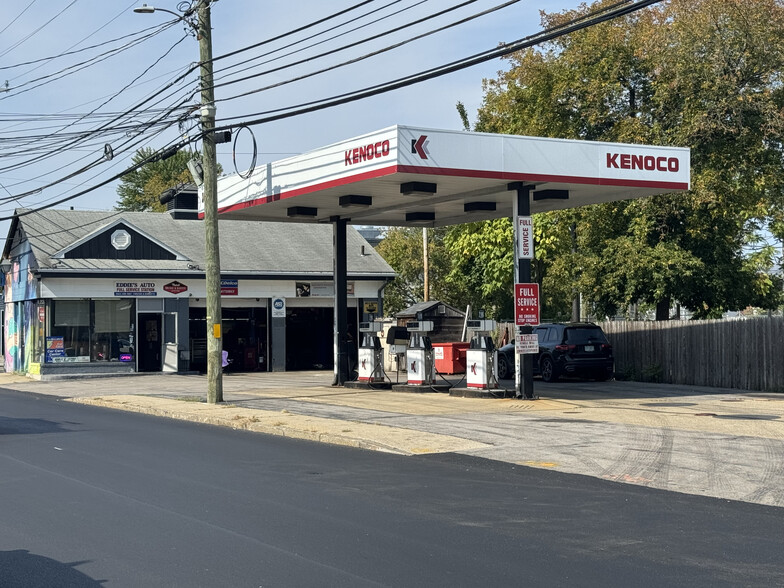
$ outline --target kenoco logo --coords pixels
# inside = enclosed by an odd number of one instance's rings
[[[630,154],[606,153],[606,164],[608,168],[623,169],[669,172],[679,172],[679,159],[675,157],[659,157]]]
[[[390,140],[385,140],[345,151],[345,165],[347,166],[387,156],[390,154]]]

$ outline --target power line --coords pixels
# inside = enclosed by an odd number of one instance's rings
[[[30,8],[35,4],[36,0],[31,0],[31,2],[13,19],[0,31],[0,35],[4,32],[20,18]],[[0,68],[1,70],[5,68]]]
[[[226,121],[240,119],[250,116],[268,115],[249,121],[245,120],[240,124],[253,125],[266,123],[341,105],[426,81],[501,57],[515,52],[618,17],[627,15],[663,0],[627,0],[611,6],[620,8],[609,9],[605,7],[569,23],[548,29],[494,49],[489,50],[401,78],[362,89],[322,99],[257,113],[225,118]],[[233,124],[216,127],[215,131],[232,129]],[[605,14],[603,16],[589,17],[596,14]]]
[[[401,47],[412,42],[466,23],[519,2],[521,0],[509,0],[507,2],[443,26],[409,38],[400,42],[350,60],[270,85],[245,92],[228,98],[220,99],[215,101],[226,101],[236,99],[285,85],[324,73],[365,60]],[[359,42],[334,50],[339,51],[402,29],[411,25],[405,25]],[[290,66],[285,66],[243,78],[245,80],[279,70]],[[476,0],[470,0],[451,9],[440,12],[428,18],[442,15],[450,10],[462,7]],[[297,65],[310,60],[306,59],[290,65]],[[315,57],[317,58],[328,54],[323,54]],[[215,87],[218,87],[226,84],[219,84]],[[415,21],[417,24],[422,21]]]
[[[432,79],[534,46],[554,39],[634,12],[657,3],[662,0],[626,0],[600,9],[561,25],[547,29],[505,45],[430,69],[373,86],[347,93],[301,104],[244,116],[266,116],[241,123],[247,125],[255,125],[300,115],[352,102]],[[196,137],[174,143],[143,161],[96,185],[41,207],[27,211],[23,214],[30,214],[66,202],[95,190],[139,168],[157,156],[183,148],[205,135],[203,131]],[[231,129],[235,124],[215,127],[214,131]],[[245,117],[231,117],[224,120],[232,120]],[[14,217],[4,217],[0,220],[8,220]]]
[[[34,36],[44,28],[68,10],[72,6],[78,1],[76,0],[72,0],[69,4],[54,16],[25,37],[14,44],[4,51],[0,53],[0,57],[4,56]]]
[[[427,16],[372,36],[343,46],[326,52],[255,74],[225,82],[214,86],[216,88],[244,81],[293,67],[317,59],[347,50],[416,25],[438,17],[476,2],[478,0],[466,0],[461,3]],[[504,6],[518,2],[520,0],[512,0]]]
[[[313,39],[333,31],[390,7],[401,2],[403,0],[394,0],[371,11],[313,34],[306,38],[295,41],[232,65],[226,66],[220,71],[226,74],[229,70],[241,67],[248,69],[250,63]],[[313,43],[301,48],[253,66],[255,67],[281,59],[336,39],[365,27],[380,23],[381,21],[421,5],[430,0],[420,0],[415,3],[383,16],[375,20]]]

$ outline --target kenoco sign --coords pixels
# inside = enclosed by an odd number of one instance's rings
[[[357,164],[388,156],[391,150],[389,140],[384,140],[352,149],[346,150],[344,156],[345,166]]]
[[[680,163],[678,157],[670,157],[632,154],[606,153],[606,168],[617,169],[638,170],[655,171],[677,173],[680,169]]]

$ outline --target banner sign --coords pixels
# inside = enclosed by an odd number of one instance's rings
[[[533,326],[538,325],[540,321],[539,286],[537,283],[524,283],[522,284],[515,284],[515,322],[516,326],[524,326],[528,325]]]

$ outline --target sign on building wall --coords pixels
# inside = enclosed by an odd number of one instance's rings
[[[239,293],[238,280],[234,279],[221,279],[221,296],[237,296]]]
[[[273,297],[272,302],[272,318],[286,318],[286,313],[285,298],[281,297]]]
[[[115,282],[115,287],[114,296],[122,297],[141,296],[157,296],[156,287],[155,282]]]

